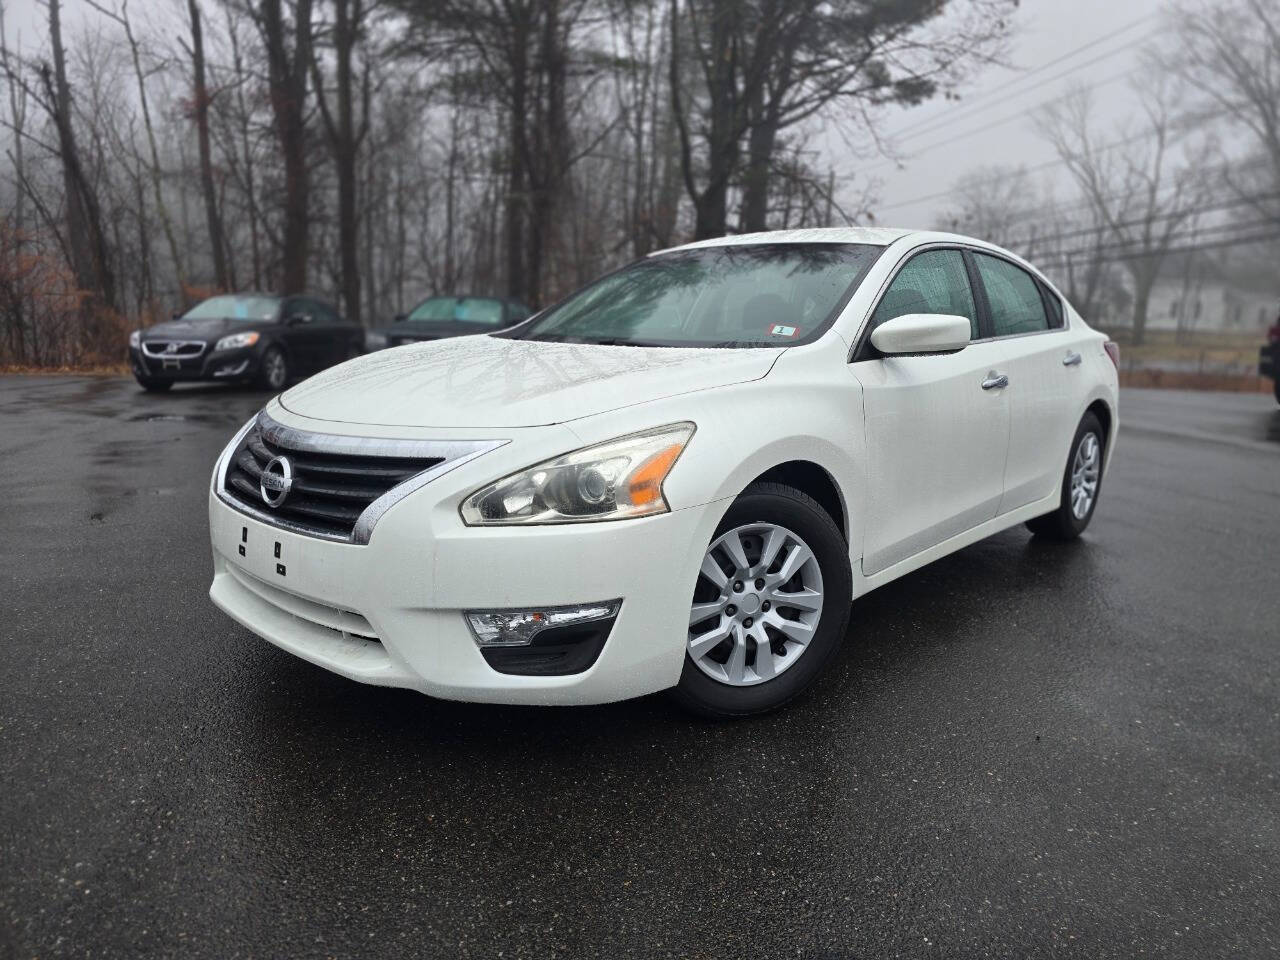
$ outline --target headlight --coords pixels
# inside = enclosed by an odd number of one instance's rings
[[[260,335],[256,332],[243,332],[226,336],[218,340],[215,346],[215,351],[225,350],[251,346],[258,342]]]
[[[129,337],[129,344],[131,348],[138,348],[140,345],[141,330],[134,330]]]
[[[388,344],[388,339],[386,335],[382,333],[368,330],[365,334],[365,340],[366,350],[371,351],[375,351],[385,348]]]
[[[460,512],[467,526],[565,523],[615,520],[668,512],[661,486],[694,432],[696,426],[685,421],[590,446],[531,467],[476,491],[465,500]]]

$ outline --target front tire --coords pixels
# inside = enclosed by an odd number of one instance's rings
[[[850,614],[852,579],[847,545],[838,526],[816,501],[799,490],[777,483],[762,482],[751,485],[734,501],[719,524],[703,560],[695,588],[682,675],[673,695],[688,709],[712,718],[742,717],[774,710],[797,696],[810,685],[844,639]]]
[[[261,387],[274,392],[282,390],[288,381],[288,362],[282,350],[277,346],[271,346],[264,353],[259,366],[258,382]]]
[[[1063,478],[1061,499],[1058,508],[1052,512],[1032,519],[1025,524],[1034,535],[1060,541],[1069,541],[1079,537],[1087,527],[1096,508],[1102,477],[1102,467],[1106,435],[1097,416],[1090,411],[1082,418],[1072,442]]]

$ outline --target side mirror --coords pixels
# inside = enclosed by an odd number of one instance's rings
[[[288,326],[310,323],[312,318],[309,314],[303,313],[296,313],[289,315],[284,322]]]
[[[407,315],[403,313],[396,313],[393,318],[393,322],[397,323],[405,321],[407,319]]]
[[[173,311],[171,317],[175,320],[180,319],[184,314],[180,311]]]
[[[962,349],[970,343],[970,320],[956,315],[934,314],[906,314],[884,322],[873,331],[870,338],[873,346],[882,353],[890,355],[903,355],[954,352]]]

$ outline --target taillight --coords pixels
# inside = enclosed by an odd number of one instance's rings
[[[1103,346],[1105,351],[1117,369],[1119,365],[1119,348],[1117,343],[1109,340],[1104,342]]]

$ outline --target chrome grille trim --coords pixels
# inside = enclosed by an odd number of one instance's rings
[[[267,524],[299,534],[335,542],[363,545],[368,543],[377,522],[393,505],[438,477],[482,455],[506,444],[510,440],[419,440],[361,437],[305,431],[280,424],[264,411],[243,426],[221,456],[215,474],[215,493],[221,501],[237,511]],[[342,535],[281,516],[231,495],[227,490],[227,472],[245,437],[256,425],[267,442],[295,451],[367,457],[420,458],[442,461],[394,485],[367,505],[357,519],[349,536]]]
[[[166,339],[164,340],[141,340],[141,347],[143,354],[149,358],[156,359],[192,359],[201,356],[208,345],[205,341],[177,340]],[[195,351],[168,353],[164,352],[170,344],[176,344],[181,352],[182,347],[197,347]],[[160,347],[159,352],[153,352],[150,348],[154,346]]]

